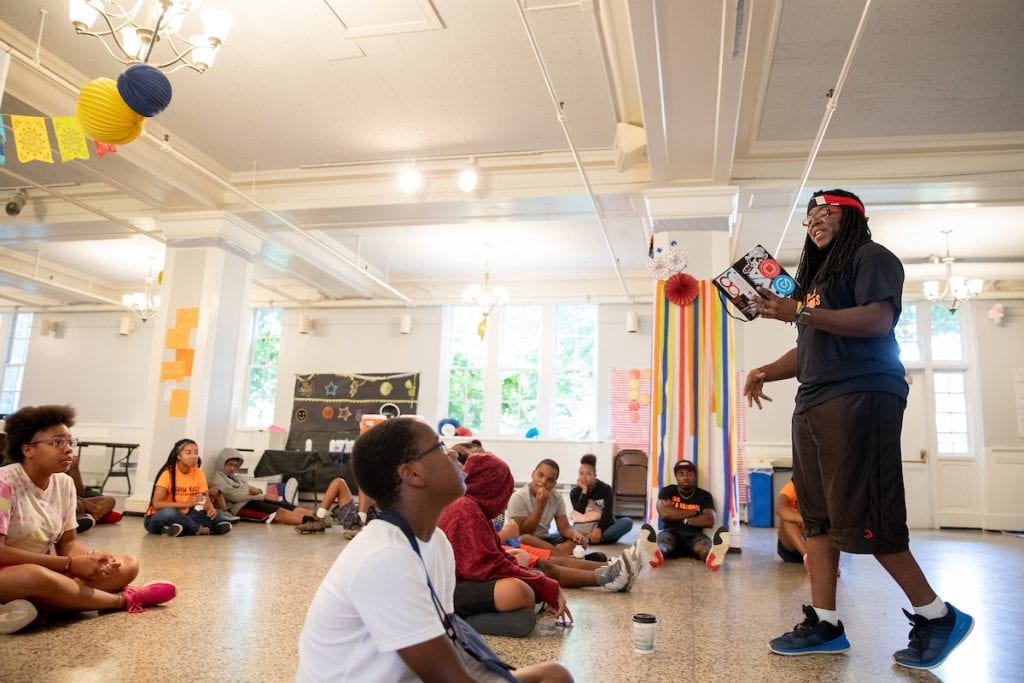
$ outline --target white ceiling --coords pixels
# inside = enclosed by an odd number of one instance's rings
[[[10,141],[0,181],[0,197],[27,185],[31,201],[17,218],[0,215],[0,305],[93,306],[140,287],[152,256],[162,264],[167,226],[215,217],[264,237],[255,264],[254,302],[407,301],[420,304],[454,301],[465,283],[479,281],[485,262],[518,299],[641,300],[652,292],[645,266],[650,225],[644,191],[714,192],[712,188],[735,187],[738,211],[731,235],[735,253],[778,244],[806,159],[863,8],[860,0],[683,3],[661,0],[523,0],[521,5],[552,85],[557,111],[514,0],[312,0],[284,3],[261,0],[205,0],[236,18],[232,33],[209,73],[175,72],[171,107],[147,123],[147,134],[114,154],[66,164],[19,163]],[[1024,277],[1024,52],[1017,34],[1024,23],[1024,3],[1008,0],[964,3],[947,0],[874,3],[801,206],[812,189],[841,186],[858,192],[867,203],[875,237],[902,257],[912,280],[931,275],[927,257],[945,251],[941,229],[949,228],[959,271],[993,279],[996,291],[1013,290]],[[95,38],[74,35],[63,0],[0,2],[0,40],[13,49],[2,114],[69,115],[84,82],[122,70]],[[647,135],[647,160],[620,172],[614,148],[617,122],[640,125]],[[426,188],[417,197],[399,193],[393,175],[413,161],[426,173]],[[457,190],[454,177],[471,156],[484,172],[480,188],[469,196]],[[558,118],[560,111],[584,165],[603,221],[599,224]],[[780,259],[795,263],[804,238],[796,217],[785,232]],[[42,10],[47,10],[38,66],[32,65]]]

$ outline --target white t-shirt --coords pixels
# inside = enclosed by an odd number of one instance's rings
[[[6,535],[5,545],[36,553],[50,554],[65,531],[77,528],[76,517],[76,497],[73,479],[63,474],[52,474],[47,489],[39,489],[26,474],[21,463],[13,463],[0,468],[0,535]]]
[[[535,534],[547,536],[550,532],[550,525],[556,515],[566,515],[566,506],[562,495],[556,490],[551,490],[545,508],[542,513]],[[507,516],[511,518],[522,517],[529,517],[535,509],[535,499],[530,491],[529,483],[515,492],[509,500]]]
[[[431,581],[446,612],[453,612],[453,593],[455,585],[455,561],[451,546],[443,531],[436,529],[429,543],[418,542],[423,561],[416,555],[407,538],[397,526],[382,520],[373,520],[343,550],[323,580],[311,603],[299,641],[299,665],[296,680],[302,683],[320,681],[418,681],[396,651],[443,635],[444,629],[427,587],[424,562],[429,569]]]

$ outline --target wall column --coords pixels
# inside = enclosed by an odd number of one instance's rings
[[[264,235],[220,211],[162,219],[162,230],[168,238],[162,283],[160,287],[161,305],[157,315],[146,323],[156,327],[147,368],[146,391],[139,399],[144,402],[143,429],[133,495],[126,502],[127,511],[145,512],[155,476],[176,441],[187,437],[197,441],[204,464],[226,446],[232,446],[240,411],[242,377],[246,364],[244,354],[250,322],[249,295],[253,267],[251,258],[259,251]]]

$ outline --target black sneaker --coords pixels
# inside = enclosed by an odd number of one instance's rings
[[[179,536],[183,533],[184,529],[183,525],[179,523],[173,523],[163,527],[161,530],[161,534],[167,536],[175,537]]]
[[[301,523],[296,526],[296,531],[301,534],[318,533],[325,533],[325,525],[322,519],[311,516],[304,516]]]
[[[226,521],[219,522],[213,527],[212,532],[213,535],[221,535],[229,533],[232,529],[231,523]]]
[[[81,534],[93,528],[96,524],[96,519],[91,515],[87,513],[77,518],[77,528],[76,533]]]
[[[931,669],[941,665],[946,658],[972,631],[974,623],[972,616],[960,611],[947,602],[948,613],[943,617],[930,620],[920,615],[903,611],[909,620],[912,628],[909,634],[909,643],[907,648],[894,653],[893,659],[896,664],[915,669]]]
[[[791,631],[770,641],[769,645],[772,652],[782,655],[836,654],[848,651],[850,646],[841,620],[837,626],[819,619],[813,607],[804,604],[803,609],[806,619]]]
[[[582,559],[590,561],[603,562],[608,562],[609,560],[608,556],[605,553],[597,551],[593,551],[584,555]]]

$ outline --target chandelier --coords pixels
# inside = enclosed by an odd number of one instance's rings
[[[114,0],[69,0],[70,19],[77,33],[98,37],[112,57],[124,64],[146,63],[169,73],[188,67],[202,74],[211,66],[233,23],[232,17],[221,9],[207,9],[200,14],[204,33],[186,38],[179,34],[187,15],[200,4],[200,0],[137,0],[129,7]],[[92,26],[101,17],[103,22],[97,31],[91,31]],[[166,47],[159,55],[153,53],[158,43]]]
[[[488,317],[496,307],[507,303],[509,297],[506,288],[500,285],[491,287],[490,278],[489,253],[490,244],[487,245],[488,254],[485,260],[485,265],[483,285],[473,284],[467,286],[463,291],[463,299],[465,303],[477,307],[481,310],[482,318],[477,327],[477,334],[482,341],[486,334]]]
[[[154,257],[150,257],[149,273],[145,281],[145,291],[122,295],[122,304],[128,310],[136,314],[144,323],[158,311],[161,301],[160,296],[152,294],[154,287],[157,283],[153,275],[153,267]]]
[[[952,229],[942,229],[946,242],[946,257],[930,256],[929,263],[936,265],[942,263],[945,267],[945,281],[930,280],[923,282],[923,290],[928,301],[944,305],[951,313],[956,311],[960,304],[978,295],[983,289],[984,281],[978,278],[966,279],[961,276],[953,275],[953,265],[956,259],[949,254],[949,235]]]

